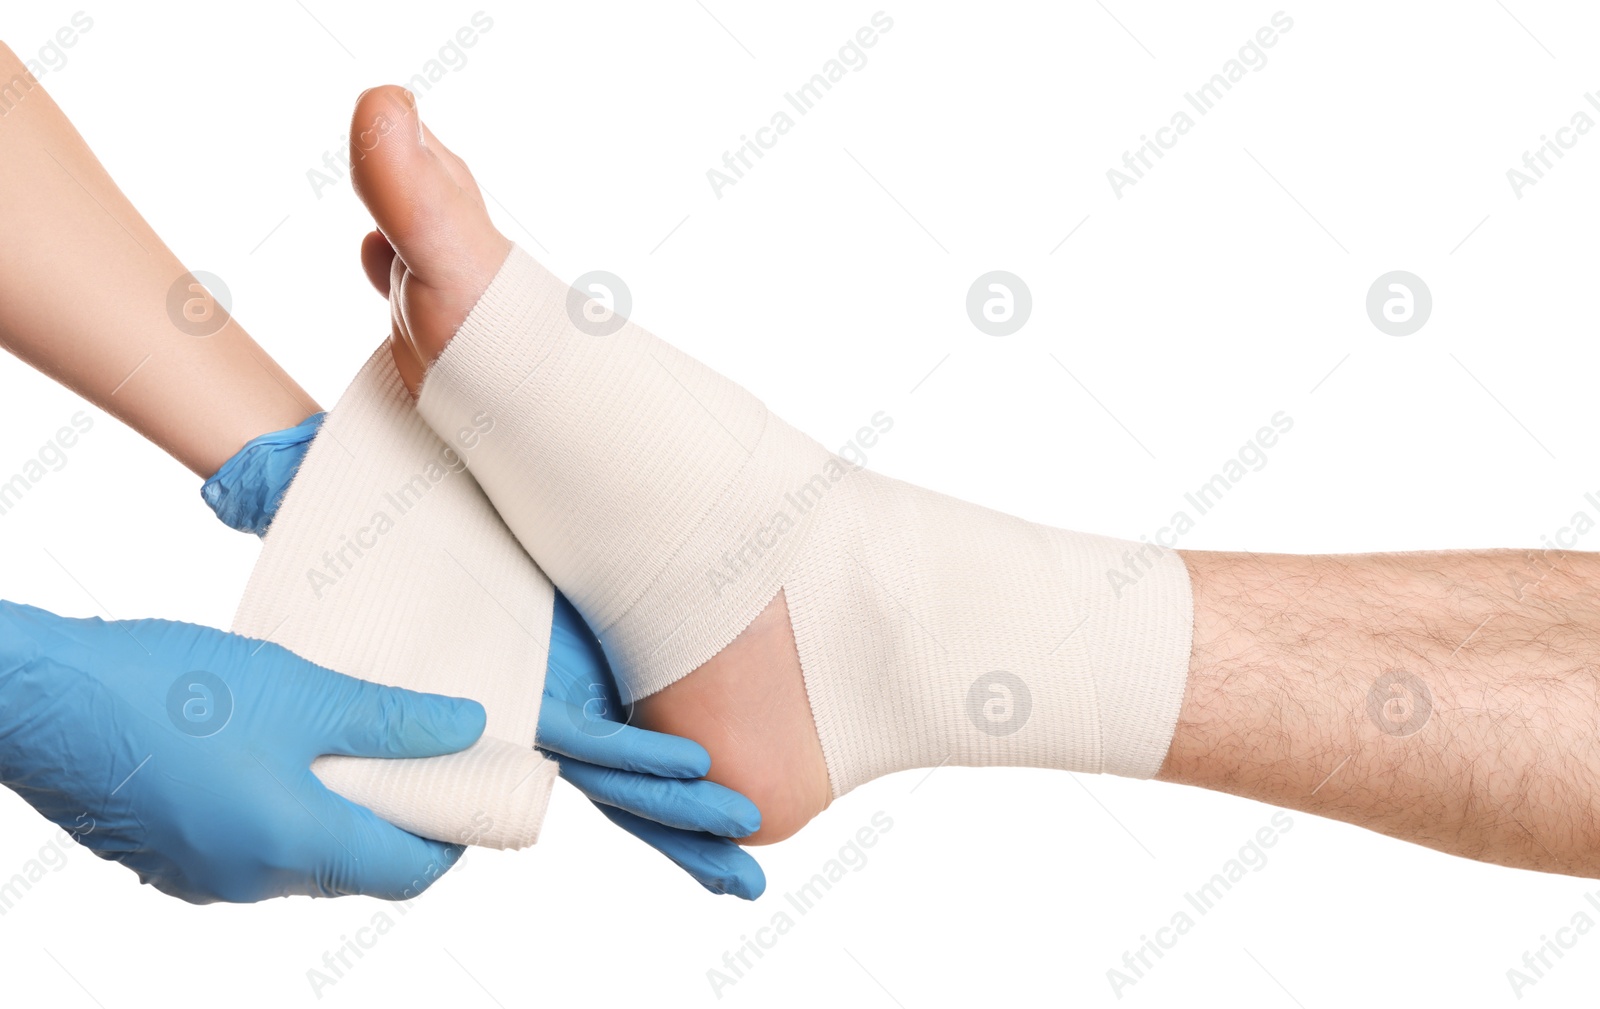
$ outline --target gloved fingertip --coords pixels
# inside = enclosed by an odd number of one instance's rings
[[[386,749],[396,756],[433,756],[460,751],[474,744],[482,735],[486,726],[486,711],[480,703],[471,699],[406,692],[403,703],[385,709],[388,736]]]
[[[710,771],[711,761],[709,753],[698,742],[678,736],[627,726],[612,737],[617,745],[618,766],[637,772],[666,778],[693,779],[703,778]]]
[[[689,739],[661,734],[660,747],[653,757],[657,766],[653,772],[661,776],[691,779],[703,778],[710,772],[711,760],[709,753],[702,745]]]
[[[766,886],[766,879],[759,865],[752,858],[745,870],[720,881],[721,893],[730,894],[746,901],[754,901],[764,893]]]
[[[486,728],[487,713],[483,705],[475,700],[464,698],[453,698],[454,703],[451,715],[451,725],[457,735],[451,742],[458,742],[457,749],[463,749],[475,743],[483,734]]]
[[[738,833],[729,834],[730,837],[746,837],[759,831],[762,820],[760,809],[750,800],[738,792],[731,792],[722,804],[722,810]]]
[[[466,697],[452,697],[447,722],[440,727],[440,742],[456,750],[465,750],[480,739],[490,716],[476,700],[471,700]]]
[[[731,894],[746,900],[755,900],[766,889],[766,878],[758,862],[746,851],[727,839],[666,826],[618,808],[595,801],[596,808],[612,822],[657,850],[710,892],[720,895]]]
[[[606,727],[606,735],[592,737],[591,754],[584,758],[603,765],[661,778],[698,779],[709,773],[711,765],[710,754],[700,744],[686,738],[639,728],[635,726],[601,722],[594,724]]]
[[[697,858],[689,859],[680,858],[688,851],[667,854],[709,891],[718,895],[732,895],[746,901],[756,900],[765,892],[767,881],[761,865],[742,848],[723,841],[718,847],[699,849]]]
[[[723,880],[717,877],[702,878],[695,875],[694,880],[711,894],[718,896],[727,895],[727,891]]]

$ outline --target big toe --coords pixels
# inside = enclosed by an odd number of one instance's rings
[[[423,285],[442,315],[434,329],[441,329],[440,346],[454,331],[501,266],[511,245],[491,223],[475,182],[465,164],[438,141],[421,121],[414,96],[404,88],[387,84],[364,92],[355,104],[350,135],[353,186],[408,273],[407,283]]]

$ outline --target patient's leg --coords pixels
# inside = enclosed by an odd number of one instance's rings
[[[1187,573],[1176,556],[1161,557],[1126,599],[1110,597],[1103,574],[1128,544],[1037,526],[850,467],[768,412],[753,396],[629,323],[597,331],[583,325],[569,291],[495,230],[466,166],[418,124],[403,92],[384,87],[364,94],[355,115],[355,183],[381,229],[362,248],[369,276],[391,299],[395,352],[415,390],[425,368],[419,408],[438,431],[487,410],[496,424],[468,463],[513,530],[595,629],[643,723],[701,741],[712,755],[711,778],[747,794],[763,812],[757,843],[785,838],[855,785],[890,771],[944,763],[1031,765],[1152,776],[1160,768],[1182,698],[1192,624]]]
[[[841,791],[888,769],[938,763],[1016,763],[1162,777],[1327,815],[1470,858],[1548,871],[1600,875],[1600,683],[1593,658],[1600,631],[1600,554],[1490,551],[1320,557],[1172,552],[1045,529],[859,471],[826,478],[828,459],[740,390],[629,323],[604,333],[580,324],[564,287],[514,249],[464,318],[437,314],[409,335],[431,367],[418,406],[435,428],[463,408],[495,410],[496,432],[470,459],[499,511],[599,632],[648,719],[707,743],[715,775],[758,801],[771,840],[795,829]],[[394,234],[408,266],[476,245],[486,265],[503,245],[479,207],[464,199],[441,223],[455,236]],[[363,168],[368,192],[407,185],[471,192],[459,163],[398,145]],[[720,552],[740,566],[712,589],[695,581]],[[785,497],[815,494],[787,529],[770,519]],[[746,618],[727,603],[757,593]]]

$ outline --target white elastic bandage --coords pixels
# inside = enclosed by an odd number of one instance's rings
[[[810,701],[836,796],[887,771],[942,764],[1041,766],[1151,777],[1166,757],[1184,692],[1192,634],[1192,602],[1187,568],[1175,552],[1036,525],[854,467],[778,418],[741,388],[627,321],[599,328],[583,315],[586,299],[515,249],[427,376],[418,409],[437,431],[450,431],[486,413],[495,427],[468,456],[473,472],[523,544],[574,603],[602,641],[626,701],[653,693],[694,670],[730,643],[781,590],[785,594]],[[1151,565],[1137,581],[1114,588],[1108,570],[1123,571],[1130,547]]]
[[[323,756],[312,767],[326,786],[407,830],[433,839],[515,849],[535,843],[558,766],[534,749],[553,611],[553,588],[499,518],[457,453],[483,434],[481,427],[451,432],[449,447],[421,420],[384,346],[364,366],[314,439],[268,533],[236,616],[234,631],[278,643],[306,659],[353,676],[394,686],[479,700],[488,712],[484,736],[460,753],[430,758],[390,759]]]

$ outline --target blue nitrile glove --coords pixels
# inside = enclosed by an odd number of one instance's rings
[[[429,757],[464,749],[482,734],[486,715],[478,702],[417,693],[358,680],[309,663],[279,646],[200,626],[161,620],[71,619],[0,599],[0,781],[102,858],[121,862],[159,890],[194,903],[248,902],[286,895],[413,897],[454,864],[463,849],[412,835],[327,789],[309,768],[317,756]]]
[[[760,827],[760,811],[743,795],[701,778],[710,770],[710,755],[694,741],[629,726],[601,647],[569,601],[557,594],[537,739],[540,748],[558,756],[561,775],[585,794],[611,821],[658,850],[712,892],[754,899],[765,890],[765,876],[755,858],[726,838],[746,836]],[[268,527],[324,415],[317,414],[293,429],[264,435],[243,447],[202,489],[203,498],[232,527],[263,534]]]
[[[563,758],[558,761],[561,775],[586,795],[614,823],[654,847],[712,892],[733,894],[753,901],[765,890],[765,876],[755,858],[727,837],[744,837],[760,827],[759,809],[740,793],[701,778],[711,769],[709,753],[692,740],[628,725],[608,665],[599,644],[570,602],[557,592],[537,738],[540,748]]]
[[[202,497],[224,524],[239,531],[264,535],[315,434],[326,415],[320,411],[293,428],[266,434],[253,439],[225,463],[201,488]]]

